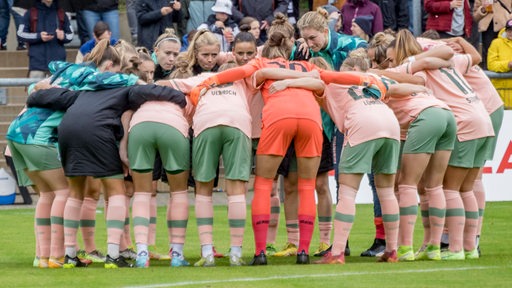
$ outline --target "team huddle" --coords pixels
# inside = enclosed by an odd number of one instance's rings
[[[416,38],[406,29],[394,34],[378,32],[369,43],[359,38],[338,33],[329,27],[327,11],[321,8],[303,15],[296,24],[301,38],[295,41],[295,29],[282,14],[278,14],[267,32],[268,40],[259,48],[254,36],[243,26],[235,37],[230,52],[220,52],[220,42],[209,30],[198,30],[186,51],[178,54],[182,42],[170,31],[160,36],[154,44],[154,59],[123,42],[113,47],[105,40],[100,40],[82,65],[54,61],[50,65],[52,76],[32,86],[25,110],[12,122],[6,136],[21,184],[34,187],[40,196],[35,213],[37,267],[63,268],[86,267],[93,260],[104,262],[105,268],[149,267],[156,222],[155,182],[165,175],[170,191],[167,213],[170,266],[190,266],[183,253],[189,212],[188,187],[194,185],[196,217],[202,257],[193,266],[215,266],[212,194],[221,156],[226,184],[230,241],[229,263],[233,266],[247,265],[241,256],[246,215],[246,197],[251,170],[254,165],[254,196],[250,209],[255,242],[254,257],[248,265],[267,265],[269,246],[275,239],[276,210],[281,205],[275,189],[276,174],[285,174],[289,182],[285,203],[293,211],[286,220],[289,243],[294,246],[297,264],[310,264],[310,245],[317,217],[322,247],[318,264],[344,264],[349,236],[355,217],[355,200],[363,175],[370,173],[381,208],[385,247],[376,259],[380,262],[427,260],[459,260],[479,258],[478,246],[485,204],[481,168],[492,158],[503,116],[503,103],[490,81],[478,65],[482,59],[477,51],[461,37],[441,40]],[[106,199],[107,256],[100,254],[94,244],[94,214],[85,212],[95,208],[101,185]],[[338,200],[333,214],[330,193],[320,193],[331,169],[336,169]],[[425,235],[422,246],[413,251],[413,234],[419,206]],[[133,256],[124,253],[131,244],[128,212],[131,198],[133,232],[137,248]],[[77,247],[77,232],[80,227],[84,238],[84,256]],[[446,238],[447,248],[442,250],[442,238]],[[315,189],[318,194],[318,208],[315,202]]]

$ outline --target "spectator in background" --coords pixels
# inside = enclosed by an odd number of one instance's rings
[[[351,26],[351,31],[353,36],[357,36],[362,39],[368,42],[373,36],[372,30],[372,26],[373,18],[370,16],[359,16],[355,18],[354,19]]]
[[[504,28],[501,29],[497,38],[493,40],[488,50],[487,61],[488,70],[500,73],[511,72],[512,70],[512,19],[509,19],[506,23]],[[505,106],[511,106],[510,101],[507,101],[506,95],[503,94],[503,87],[506,91],[510,89],[511,83],[511,79],[491,79],[493,84],[500,94],[505,103]]]
[[[233,42],[234,38],[239,32],[238,26],[231,16],[232,14],[232,4],[231,0],[217,0],[214,6],[211,8],[214,13],[210,15],[205,23],[201,24],[198,28],[198,30],[203,29],[207,29],[214,33],[217,38],[218,38],[221,45],[221,52],[227,52],[231,51],[231,43]]]
[[[266,32],[269,27],[274,19],[274,15],[279,12],[285,15],[287,15],[289,0],[245,0],[243,1],[234,1],[234,8],[244,16],[250,16],[256,18],[260,23],[260,30],[261,28],[260,39],[264,42],[267,38]]]
[[[292,25],[296,25],[296,23],[298,20],[300,15],[299,6],[299,0],[289,0],[287,11],[287,14],[288,20]]]
[[[468,37],[471,35],[472,23],[472,19],[470,6],[468,0],[425,0],[424,6],[427,13],[429,13],[426,28],[427,30],[432,29],[437,31],[441,38],[450,38],[456,36],[463,36]]]
[[[16,30],[17,31],[19,27],[23,22],[23,17],[27,9],[31,7],[33,3],[32,0],[14,0],[11,8],[11,13],[15,24]],[[16,50],[26,50],[27,48],[25,43],[17,34],[17,40],[18,44]]]
[[[70,12],[75,13],[75,17],[77,30],[75,33],[77,34],[80,41],[80,45],[84,44],[91,39],[88,32],[87,27],[85,20],[83,16],[83,8],[94,0],[69,0],[67,1],[59,1],[59,7],[63,8],[65,12]],[[15,0],[14,5],[15,7],[17,2],[29,2],[33,0]]]
[[[91,40],[94,36],[94,26],[99,20],[106,22],[109,26],[112,32],[112,37],[118,39],[120,38],[118,0],[94,0],[84,6],[82,13],[85,20],[86,26]]]
[[[70,42],[73,38],[73,31],[68,18],[66,14],[58,12],[57,4],[52,0],[37,0],[35,3],[38,15],[36,23],[31,23],[34,18],[31,17],[31,8],[25,13],[23,22],[20,26],[17,33],[19,37],[30,45],[28,50],[29,58],[29,78],[45,78],[49,73],[48,63],[55,60],[66,61],[66,53],[64,44]]]
[[[239,23],[239,27],[243,27],[241,26],[246,25],[250,27],[248,32],[252,34],[255,38],[257,47],[261,46],[265,43],[260,39],[261,28],[260,27],[260,22],[255,18],[248,16],[243,18],[242,18]]]
[[[329,4],[330,5],[325,5],[321,7],[326,10],[329,13],[328,20],[329,29],[334,31],[337,32],[342,32],[342,22],[343,20],[340,11],[337,7],[334,6]]]
[[[109,39],[110,45],[114,46],[117,42],[117,38],[112,38],[112,33],[107,23],[102,21],[98,21],[94,27],[94,35],[93,33],[94,38],[88,41],[80,47],[76,57],[75,63],[82,63],[85,56],[92,51],[92,50],[99,41],[105,39]]]
[[[196,30],[198,26],[205,22],[211,13],[211,8],[215,5],[215,0],[185,0],[181,1],[182,6],[182,14],[183,14],[181,26],[187,27],[186,28],[185,34],[193,30]],[[188,40],[191,41],[191,39]]]
[[[343,6],[341,10],[343,21],[343,33],[348,35],[352,35],[351,28],[353,19],[359,16],[364,16],[364,15],[373,17],[372,28],[372,34],[383,31],[383,18],[381,10],[379,6],[369,0],[348,0]]]
[[[138,33],[137,35],[138,24],[136,12],[136,1],[138,0],[126,0],[126,4],[127,18],[131,37],[131,41],[134,46],[137,42]]]
[[[475,0],[473,11],[473,16],[478,25],[478,32],[481,32],[483,68],[487,70],[487,64],[488,50],[491,43],[498,35],[498,32],[504,27],[512,12],[512,0],[501,0],[504,6],[502,6],[499,2],[491,0]]]
[[[185,52],[188,48],[190,42],[194,37],[194,36],[197,31],[195,28],[194,30],[192,30],[182,37],[182,45],[180,51],[181,52]]]
[[[148,50],[153,51],[153,46],[158,37],[165,32],[166,28],[173,28],[173,22],[179,22],[182,16],[181,11],[181,3],[177,1],[161,0],[137,0],[136,13],[138,21],[138,46],[146,47]]]
[[[10,22],[10,12],[12,5],[12,0],[0,0],[0,50],[6,50],[7,48],[6,41],[7,43],[7,38],[8,30]]]
[[[409,13],[409,0],[370,0],[379,6],[381,10],[383,18],[383,29],[390,29],[394,31],[398,31],[401,29],[409,29],[409,18],[412,13]]]

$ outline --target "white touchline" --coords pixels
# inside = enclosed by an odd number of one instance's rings
[[[506,268],[509,266],[476,266],[474,267],[460,267],[446,268],[424,269],[419,269],[384,271],[380,272],[370,271],[348,272],[336,273],[320,274],[298,275],[273,276],[269,277],[253,278],[241,278],[225,279],[213,280],[189,281],[170,283],[165,283],[148,285],[132,286],[126,286],[123,288],[156,288],[171,287],[195,285],[212,284],[220,283],[241,282],[246,282],[267,281],[279,279],[290,279],[313,278],[336,277],[342,276],[365,275],[369,273],[376,274],[418,273],[426,273],[446,271],[458,271],[479,270],[501,268]]]

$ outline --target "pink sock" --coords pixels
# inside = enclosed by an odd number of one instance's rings
[[[332,227],[333,227],[332,222],[332,217],[330,216],[320,216],[319,214],[318,218],[319,234],[320,242],[323,243],[330,244]]]
[[[50,254],[51,238],[51,211],[52,203],[54,199],[54,194],[51,192],[40,192],[40,196],[36,206],[35,213],[36,233],[40,249],[40,258],[49,258]]]
[[[156,233],[157,213],[157,200],[156,195],[152,195],[154,196],[151,196],[150,205],[150,210],[149,227],[148,244],[151,245],[155,245],[156,241]]]
[[[377,191],[379,199],[381,204],[382,210],[382,214],[384,229],[386,233],[386,251],[390,252],[397,249],[398,232],[399,224],[399,209],[398,202],[395,196],[393,187],[381,188],[377,187]]]
[[[287,241],[289,243],[291,243],[297,246],[299,245],[299,223],[298,219],[296,220],[286,220]]]
[[[107,213],[107,244],[120,244],[123,232],[125,220],[126,212],[126,204],[125,195],[114,195],[109,197],[109,201]],[[123,250],[122,248],[119,249]]]
[[[399,185],[398,189],[400,197],[399,206],[400,215],[399,228],[399,245],[412,246],[413,240],[414,228],[417,216],[418,209],[417,194],[417,187],[408,185]]]
[[[356,209],[355,202],[357,191],[351,187],[341,184],[339,187],[339,200],[336,206],[336,210],[334,220],[334,236],[331,253],[335,256],[342,254],[345,250],[348,237],[354,221]]]
[[[428,216],[430,231],[430,237],[428,240],[428,244],[439,246],[441,241],[441,239],[445,224],[446,206],[446,201],[442,186],[439,186],[431,188],[425,188],[425,192],[428,196]]]
[[[186,230],[188,221],[189,209],[188,193],[187,189],[182,191],[171,192],[170,211],[170,219],[167,220],[171,227],[170,230],[170,243],[179,244],[184,244],[186,236]]]
[[[65,247],[76,247],[77,243],[76,239],[78,227],[79,227],[81,210],[82,204],[82,200],[74,198],[68,197],[64,211],[64,243]]]
[[[477,231],[477,235],[481,235],[482,225],[484,213],[486,202],[486,198],[485,191],[482,180],[478,179],[474,181],[474,183],[473,192],[475,197],[478,204],[479,218],[478,228]]]
[[[306,179],[299,177],[298,180],[299,206],[298,212],[299,228],[300,237],[298,251],[299,253],[303,251],[307,254],[309,254],[309,248],[312,236],[314,230],[314,226],[316,215],[315,192],[315,187],[316,179]]]
[[[150,213],[149,211],[151,194],[150,192],[135,192],[133,197],[132,216],[133,217],[134,235],[136,244],[148,244],[149,222]]]
[[[243,240],[246,217],[246,202],[245,195],[234,195],[232,196],[228,196],[228,218],[230,230],[231,247],[236,246],[242,246]]]
[[[35,219],[34,220],[34,228],[33,232],[34,230],[35,247],[35,255],[36,257],[40,257],[40,248],[38,242],[37,236],[37,232],[36,227],[37,227]]]
[[[464,205],[466,219],[464,229],[463,246],[466,251],[472,251],[475,247],[475,242],[477,233],[478,223],[478,205],[472,190],[467,192],[461,192],[461,198]]]
[[[172,197],[171,196],[168,200],[166,214],[168,235],[170,241],[171,241],[173,237],[172,238],[172,233],[171,228],[172,230],[171,219],[172,219],[171,216],[172,199]],[[173,242],[168,242],[171,243]]]
[[[203,245],[213,244],[213,209],[212,196],[196,195],[195,206],[196,219],[199,233],[200,244]]]
[[[120,246],[123,246],[128,247],[132,246],[132,242],[130,224],[130,208],[131,198],[129,197],[125,197],[126,204],[126,212],[124,225],[123,232],[122,243],[125,244]]]
[[[429,214],[429,202],[428,193],[426,192],[423,194],[419,194],[420,202],[420,210],[422,219],[422,223],[424,231],[424,234],[423,241],[422,245],[428,245],[431,238],[431,230]],[[444,199],[444,195],[443,193],[443,197]]]
[[[449,247],[450,251],[455,252],[460,252],[463,248],[463,237],[465,221],[465,212],[464,207],[459,191],[445,189],[444,192],[446,200],[446,225],[448,229],[449,237]]]
[[[53,257],[60,258],[64,256],[64,233],[63,218],[64,210],[69,194],[69,189],[62,189],[54,191],[55,197],[51,209],[51,248],[50,255]]]
[[[272,196],[270,200],[271,208],[270,220],[269,225],[267,237],[267,243],[275,243],[276,236],[279,222],[280,212],[280,200],[278,190],[277,193],[273,196]],[[276,186],[276,183],[274,183],[274,186]]]
[[[80,228],[84,244],[84,248],[86,252],[91,252],[96,250],[95,239],[95,230],[96,216],[96,212],[98,201],[94,199],[89,197],[85,197],[83,201],[82,207],[80,213]]]

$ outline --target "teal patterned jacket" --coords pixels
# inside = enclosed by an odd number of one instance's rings
[[[52,74],[50,83],[57,86],[67,88],[71,90],[86,90],[90,91],[115,88],[133,85],[137,82],[138,77],[134,75],[128,75],[124,74],[98,71],[94,64],[90,63],[84,63],[78,64],[59,61],[54,61],[49,64],[49,69]],[[42,108],[31,107],[15,118],[9,127],[7,133],[6,138],[11,141],[22,144],[45,145],[57,146],[57,128],[61,121],[65,111],[58,111]]]

